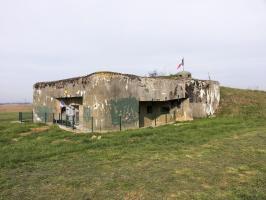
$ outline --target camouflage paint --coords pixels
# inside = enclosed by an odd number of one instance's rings
[[[36,109],[35,113],[37,114],[37,115],[41,120],[43,123],[45,120],[45,113],[47,114],[47,121],[49,121],[48,119],[50,119],[52,113],[53,113],[51,108],[50,108],[47,106],[37,106]]]
[[[130,98],[121,98],[117,100],[110,100],[111,110],[111,114],[112,124],[115,125],[119,125],[120,123],[120,115],[123,124],[129,123],[133,123],[138,121],[139,119],[138,113],[139,111],[139,102],[136,98],[132,97],[128,97]]]
[[[83,118],[85,122],[89,122],[90,121],[92,116],[91,111],[92,110],[88,107],[84,107],[83,110]]]

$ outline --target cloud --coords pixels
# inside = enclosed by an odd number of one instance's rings
[[[243,87],[258,86],[262,89],[266,89],[266,84],[261,74],[265,73],[266,61],[265,57],[266,51],[266,13],[265,1],[259,0],[250,1],[246,0],[204,0],[200,1],[194,0],[144,0],[125,1],[119,0],[112,0],[108,1],[100,0],[81,0],[77,1],[71,0],[46,1],[34,0],[10,0],[0,2],[0,53],[1,85],[8,83],[8,87],[2,88],[0,101],[19,101],[26,98],[30,100],[32,93],[31,89],[34,82],[39,81],[58,79],[86,74],[100,70],[117,71],[142,75],[154,69],[168,73],[175,73],[175,66],[179,59],[184,56],[187,70],[191,71],[194,76],[200,78],[207,78],[207,74],[210,73],[223,84],[235,87]],[[250,71],[252,71],[252,83],[250,79]]]

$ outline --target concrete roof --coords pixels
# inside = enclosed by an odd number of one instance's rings
[[[100,72],[96,72],[83,76],[75,77],[71,78],[58,80],[52,81],[38,82],[34,84],[34,88],[37,88],[41,86],[42,85],[46,84],[51,85],[49,84],[64,83],[71,83],[81,79],[85,79],[92,76],[108,75],[109,76],[118,75],[128,77],[134,79],[139,79],[144,78],[155,79],[159,78],[164,79],[173,79],[178,77],[170,76],[165,76],[151,77],[147,77],[139,76],[131,74],[127,74],[115,72],[105,71],[98,71]]]

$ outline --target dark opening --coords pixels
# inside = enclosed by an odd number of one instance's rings
[[[61,115],[61,119],[58,118],[59,123],[61,123],[67,126],[70,125],[74,127],[74,125],[79,125],[79,117],[80,113],[79,110],[83,103],[83,98],[81,97],[63,97],[61,98],[57,98],[57,99],[60,103],[60,108],[61,112],[60,115]]]
[[[61,113],[65,113],[66,109],[66,107],[62,107],[61,109]]]
[[[164,106],[162,107],[161,108],[161,114],[169,114],[170,112],[170,108],[168,106]]]
[[[178,108],[182,107],[181,106],[181,100],[173,100],[169,101],[171,102],[171,108],[177,107]]]
[[[152,114],[152,106],[147,106],[147,114]]]

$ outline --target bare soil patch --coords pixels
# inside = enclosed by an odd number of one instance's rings
[[[32,134],[37,133],[43,132],[49,129],[49,127],[47,126],[43,126],[45,127],[31,128],[31,131],[18,134],[21,136],[27,136]]]
[[[32,110],[32,104],[0,104],[0,112],[31,112]]]

